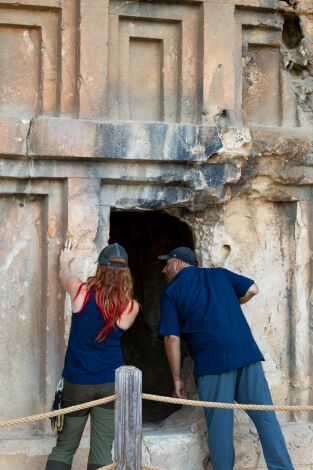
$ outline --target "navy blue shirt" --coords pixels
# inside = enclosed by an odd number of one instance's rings
[[[198,378],[203,375],[220,374],[264,359],[253,337],[249,326],[241,309],[238,298],[244,296],[249,288],[254,284],[253,280],[237,274],[223,268],[200,268],[192,266],[181,270],[165,288],[161,294],[159,336],[173,335],[182,337],[186,343],[195,364],[195,377]]]
[[[65,357],[63,376],[67,381],[77,384],[98,384],[111,382],[115,382],[115,370],[120,366],[124,365],[124,361],[120,342],[123,332],[118,326],[113,327],[105,339],[101,341],[96,340],[97,335],[106,324],[96,303],[93,292],[91,292],[90,297],[84,309],[79,313],[73,313],[68,345]]]

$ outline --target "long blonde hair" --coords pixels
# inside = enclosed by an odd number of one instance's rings
[[[86,293],[80,313],[84,309],[89,299],[92,291],[94,293],[97,306],[99,307],[102,316],[106,323],[97,335],[96,340],[100,341],[106,338],[106,337],[117,322],[131,301],[129,311],[132,310],[134,301],[132,297],[133,291],[133,281],[130,271],[128,267],[119,268],[111,266],[102,265],[98,264],[95,275],[88,278],[86,282],[81,284],[75,296],[75,300],[85,285],[86,287]]]

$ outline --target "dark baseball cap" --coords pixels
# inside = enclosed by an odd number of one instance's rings
[[[102,249],[98,258],[98,263],[101,265],[111,266],[121,268],[128,266],[128,256],[126,250],[122,246],[117,243],[109,245]]]
[[[185,262],[191,265],[195,265],[196,266],[198,265],[198,261],[195,252],[191,249],[187,247],[179,247],[172,250],[172,251],[165,255],[158,256],[158,259],[163,260],[167,260],[171,258],[175,258]]]

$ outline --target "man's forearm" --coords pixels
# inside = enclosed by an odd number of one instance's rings
[[[164,345],[166,354],[169,364],[172,376],[174,382],[181,377],[181,361],[180,342],[180,338],[177,336],[164,336]]]

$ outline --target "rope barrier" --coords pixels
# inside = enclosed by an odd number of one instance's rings
[[[142,469],[147,470],[164,470],[158,467],[155,467],[151,465],[147,464],[143,464],[142,467]]]
[[[244,404],[230,403],[210,402],[195,400],[182,399],[142,393],[142,399],[166,403],[199,407],[227,409],[253,410],[262,411],[280,411],[303,412],[313,412],[313,405],[307,405],[302,406],[292,405],[264,405]],[[19,424],[28,423],[53,417],[67,414],[84,409],[108,403],[116,400],[116,395],[112,395],[104,398],[57,410],[20,418],[12,419],[0,422],[0,428],[3,428]],[[149,464],[142,464],[142,470],[162,470],[161,468],[153,466]],[[115,470],[117,465],[113,463],[98,470]]]
[[[304,405],[300,406],[296,405],[262,405],[244,404],[230,403],[208,402],[196,400],[189,400],[149,394],[142,394],[142,399],[161,402],[181,405],[205,407],[211,408],[232,409],[248,410],[267,411],[279,411],[302,412],[313,412],[313,405]],[[95,406],[115,401],[117,395],[114,395],[104,398],[57,410],[30,416],[8,420],[0,422],[0,428],[21,424],[28,423],[70,413]]]
[[[84,409],[115,401],[116,395],[111,396],[96,400],[69,407],[54,411],[47,412],[39,414],[26,417],[12,419],[0,422],[0,428],[8,427],[14,425],[28,423],[53,417],[70,413]]]
[[[117,466],[115,465],[117,464],[112,463],[114,464],[110,464],[103,467],[99,468],[99,470],[115,470]]]
[[[142,469],[145,470],[164,470],[160,468],[159,467],[155,467],[151,465],[147,464],[142,464]],[[118,467],[114,463],[100,468],[99,470],[114,470]]]
[[[313,405],[305,405],[301,406],[293,405],[264,405],[244,404],[230,403],[210,402],[195,400],[189,400],[149,394],[142,394],[142,399],[167,403],[191,406],[212,408],[231,409],[249,410],[266,411],[275,411],[306,412],[313,412]]]

